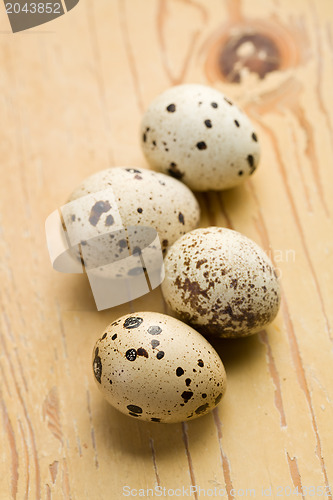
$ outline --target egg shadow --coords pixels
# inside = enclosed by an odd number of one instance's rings
[[[99,407],[95,407],[94,422],[95,428],[103,429],[103,445],[106,453],[114,453],[115,451],[126,454],[133,455],[143,458],[147,457],[151,458],[152,451],[152,447],[156,447],[159,459],[180,453],[184,453],[187,445],[186,441],[189,440],[191,448],[195,449],[202,444],[206,437],[211,431],[211,426],[215,426],[212,412],[199,417],[191,422],[170,423],[150,422],[139,420],[140,417],[132,417],[122,413],[110,405],[105,401],[101,400]],[[197,432],[192,432],[194,427]],[[98,447],[102,446],[99,442]],[[192,426],[195,421],[195,427]]]
[[[217,338],[210,336],[205,338],[212,345],[220,357],[225,367],[227,373],[236,372],[240,370],[248,369],[250,365],[255,364],[258,360],[262,358],[263,352],[263,345],[259,337],[259,334],[255,334],[244,337],[236,338]]]
[[[67,288],[66,293],[71,295],[70,300],[73,304],[73,308],[77,308],[81,310],[88,311],[92,311],[96,310],[95,302],[88,278],[86,272],[81,274],[76,274],[71,276],[70,283],[70,288],[64,282],[64,286]]]
[[[211,190],[199,192],[199,191],[194,192],[199,204],[201,214],[200,227],[214,226],[226,227],[233,229],[229,214],[236,213],[240,206],[244,207],[250,199],[250,193],[245,182],[244,183],[236,187],[224,190]],[[220,221],[221,223],[221,216],[225,223],[221,226]]]

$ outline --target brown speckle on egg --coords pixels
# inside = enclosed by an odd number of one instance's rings
[[[257,332],[273,321],[278,311],[280,303],[280,286],[271,262],[263,250],[251,240],[237,232],[224,228],[211,227],[198,229],[184,235],[170,248],[165,259],[165,279],[162,284],[163,295],[168,305],[180,318],[189,323],[202,333],[225,337],[245,336]],[[202,368],[204,362],[201,357],[198,364]],[[196,260],[199,254],[200,260]]]
[[[149,357],[148,354],[148,352],[142,347],[141,347],[137,349],[137,355],[139,356],[143,356],[147,358]]]

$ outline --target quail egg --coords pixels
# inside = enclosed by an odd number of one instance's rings
[[[278,312],[280,301],[280,285],[271,261],[263,250],[254,242],[245,236],[233,230],[217,227],[195,229],[181,237],[169,250],[164,260],[165,278],[162,284],[162,290],[165,300],[171,309],[200,332],[221,337],[236,337],[249,335],[257,332],[272,322]]]
[[[220,92],[208,86],[196,84],[184,84],[172,87],[161,94],[150,104],[144,115],[141,126],[141,143],[144,154],[149,164],[155,169],[170,175],[182,181],[192,189],[198,191],[227,189],[238,185],[255,172],[259,161],[260,153],[258,138],[254,128],[248,117],[228,98]]]
[[[69,212],[65,224],[70,228],[79,222],[81,226],[86,225],[89,233],[96,235],[103,233],[106,227],[112,230],[112,226],[120,220],[125,227],[143,226],[155,228],[158,233],[163,251],[182,235],[198,226],[200,211],[198,203],[192,192],[182,183],[163,174],[146,169],[136,168],[114,167],[96,173],[84,180],[70,195],[69,202],[103,190],[107,188],[112,188],[114,199],[96,199],[92,196],[91,205],[84,211],[88,213],[83,218],[78,214]],[[117,206],[115,211],[114,200]]]
[[[155,422],[170,423],[192,420],[212,410],[221,400],[226,388],[226,375],[222,361],[214,349],[203,336],[187,325],[172,317],[155,312],[138,312],[125,315],[109,325],[95,345],[93,352],[93,372],[98,387],[108,402],[122,412],[139,420]]]

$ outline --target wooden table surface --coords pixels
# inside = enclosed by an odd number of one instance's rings
[[[126,486],[136,490],[161,486],[169,497],[180,487],[193,499],[203,498],[193,486],[226,494],[222,498],[263,498],[262,487],[271,498],[287,498],[292,491],[294,498],[330,498],[329,485],[333,485],[333,313],[333,195],[333,88],[333,8],[330,0],[82,0],[71,12],[49,23],[25,32],[12,34],[2,5],[0,15],[1,210],[0,214],[1,296],[1,365],[0,499],[121,499]],[[229,389],[216,410],[190,423],[168,425],[140,422],[119,413],[105,402],[94,384],[91,367],[91,352],[95,341],[108,323],[131,310],[165,311],[159,288],[131,304],[97,313],[85,275],[59,274],[51,268],[45,240],[44,225],[46,217],[65,202],[69,194],[84,177],[113,165],[148,167],[139,148],[138,128],[143,111],[154,96],[168,87],[183,82],[208,83],[230,96],[250,115],[258,131],[262,147],[261,165],[251,180],[235,190],[198,195],[202,210],[201,226],[218,225],[236,229],[258,242],[274,260],[282,280],[283,298],[279,315],[267,330],[243,340],[213,342],[226,367]]]

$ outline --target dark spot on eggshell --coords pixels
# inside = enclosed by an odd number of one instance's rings
[[[256,167],[255,165],[254,156],[250,154],[250,155],[247,156],[247,160],[251,170],[250,171],[250,175],[255,171]]]
[[[133,348],[127,350],[125,355],[128,360],[131,361],[135,361],[136,357],[137,357],[137,353],[135,349]]]
[[[257,142],[258,141],[256,133],[254,133],[253,131],[252,136],[253,141]]]
[[[206,402],[205,404],[198,407],[195,411],[196,414],[201,414],[205,412],[209,406],[208,402],[207,404]]]
[[[142,139],[143,137],[143,142],[146,142],[147,138],[146,133],[143,133]]]
[[[138,175],[135,175],[134,179],[135,178],[137,180],[142,180],[143,179],[142,176]]]
[[[126,239],[123,239],[119,240],[118,244],[120,248],[125,248],[127,247],[127,243]]]
[[[154,349],[160,345],[160,342],[157,340],[153,339],[151,342],[152,348]]]
[[[91,209],[90,215],[89,217],[89,221],[92,226],[96,226],[102,214],[109,211],[111,208],[110,202],[106,201],[99,201],[95,203]]]
[[[148,331],[149,334],[153,335],[157,335],[161,333],[162,331],[162,329],[158,326],[150,326],[147,331]]]
[[[113,340],[115,340],[117,338],[117,334],[115,334],[110,338]]]
[[[207,259],[203,258],[205,259],[202,259],[198,261],[197,260],[196,267],[198,270],[203,264],[207,263]]]
[[[184,400],[185,404],[186,403],[192,398],[193,394],[193,392],[191,391],[184,391],[181,395],[181,396]]]
[[[215,401],[215,405],[217,405],[221,400],[223,394],[221,393],[216,397]]]
[[[128,168],[129,169],[125,169],[126,171],[131,173],[140,174],[141,172],[141,170]]]
[[[175,112],[176,110],[176,106],[175,104],[171,104],[167,106],[166,109],[169,112]]]
[[[197,149],[202,150],[208,149],[207,148],[207,146],[205,142],[203,141],[201,141],[196,144]]]
[[[144,268],[140,267],[136,267],[129,270],[127,274],[130,276],[137,276],[143,273],[144,272]]]
[[[107,335],[107,332],[105,333],[104,334],[101,338],[101,340],[105,339]]]
[[[238,175],[241,176],[243,175],[243,171],[241,169],[239,172],[238,170]]]
[[[137,212],[141,214],[143,211],[143,210],[140,206],[138,209],[137,207]]]
[[[148,352],[142,347],[141,347],[137,349],[137,354],[138,356],[142,356],[146,358],[148,358]]]
[[[182,282],[179,276],[177,276],[175,282],[176,287],[180,290],[184,290],[184,294],[182,298],[185,304],[190,304],[191,308],[195,310],[200,314],[207,314],[207,309],[202,307],[199,302],[199,297],[202,296],[205,298],[208,298],[208,290],[215,285],[211,281],[206,289],[201,288],[198,282],[194,281],[192,282],[189,278],[185,278],[184,282]],[[191,319],[190,317],[186,319]]]
[[[156,417],[152,417],[151,420],[153,422],[160,422],[161,420],[161,419]]]
[[[110,226],[114,224],[114,219],[112,215],[110,214],[106,217],[105,224],[106,226]]]
[[[137,317],[128,317],[125,321],[123,325],[126,329],[130,329],[137,328],[142,324],[143,320],[143,318]]]
[[[231,288],[237,289],[238,281],[238,279],[234,278],[236,279],[231,279],[230,285],[230,289]]]
[[[253,155],[248,155],[247,158],[248,164],[249,162],[250,167],[253,167],[254,165],[254,159]]]
[[[199,359],[198,362],[198,366],[203,367],[204,365],[204,363],[202,359]]]
[[[205,126],[208,128],[212,128],[212,123],[210,119],[208,119],[204,121]]]
[[[202,399],[203,397],[204,399],[208,396],[207,395],[206,393],[202,393],[201,397],[202,395]]]
[[[71,216],[71,221],[73,221],[73,223],[76,219],[76,217],[73,213]]]
[[[218,109],[218,104],[215,102],[211,102],[211,107],[216,109],[217,107]]]
[[[136,417],[140,417],[140,415],[132,412],[129,412],[129,415],[132,416]]]
[[[234,120],[235,125],[238,127],[240,127],[240,123],[236,120]]]
[[[184,374],[184,370],[180,367],[179,366],[176,370],[176,375],[179,377]]]
[[[101,357],[100,359],[99,353],[99,349],[100,348],[96,347],[95,352],[93,364],[93,369],[96,380],[101,384],[102,366]]]
[[[262,325],[269,323],[270,319],[270,311],[268,310],[263,312],[253,311],[251,303],[246,306],[242,305],[245,299],[243,297],[232,300],[226,307],[218,309],[217,307],[214,313],[208,324],[202,325],[196,325],[195,327],[200,333],[221,336],[228,336],[230,337],[247,335],[247,331],[254,331]]]
[[[177,165],[175,162],[171,162],[169,167],[168,172],[171,176],[179,180],[180,180],[184,177],[184,173],[179,170]]]
[[[164,351],[159,351],[156,356],[156,358],[160,360],[161,359],[163,358],[165,354]]]
[[[228,98],[224,96],[224,99],[228,104],[232,106],[233,105],[232,101],[228,99]]]
[[[132,412],[137,414],[141,414],[142,412],[142,408],[136,405],[130,404],[131,405],[127,405],[127,409]]]
[[[179,211],[178,218],[179,222],[184,225],[185,224],[184,215],[180,212]]]
[[[189,378],[188,377],[185,381],[186,386],[189,386],[191,383],[191,379]]]

